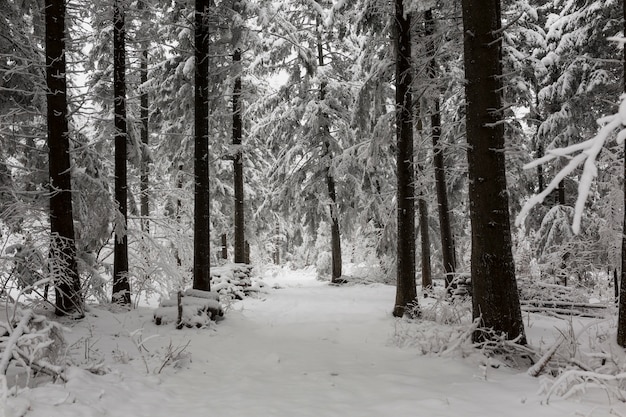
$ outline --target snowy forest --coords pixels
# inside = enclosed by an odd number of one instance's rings
[[[279,416],[555,416],[626,416],[626,47],[626,0],[129,0],[0,0],[0,391],[0,416]]]

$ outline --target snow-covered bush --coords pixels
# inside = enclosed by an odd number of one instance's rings
[[[23,309],[16,305],[8,305],[2,311],[9,314],[0,318],[0,331],[2,335],[0,339],[0,375],[6,375],[12,363],[29,370],[50,375],[55,378],[62,377],[64,361],[65,342],[62,329],[58,323],[49,320],[44,316],[35,314],[32,309]]]
[[[574,324],[571,320],[566,331],[562,331],[560,336],[529,371],[532,376],[543,375],[541,385],[547,401],[554,395],[566,398],[578,395],[582,395],[589,391],[596,390],[602,390],[611,398],[626,402],[626,353],[613,340],[612,325],[605,320],[589,322],[580,329],[575,328]]]
[[[265,285],[263,281],[252,274],[252,266],[248,264],[242,264],[228,263],[221,266],[211,268],[211,289],[219,294],[222,301],[226,302],[233,299],[242,299],[246,296],[261,291]]]

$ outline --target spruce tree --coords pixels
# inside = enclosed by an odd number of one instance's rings
[[[526,343],[517,288],[512,250],[505,164],[502,92],[502,36],[500,0],[463,0],[462,5],[463,14],[466,109],[466,130],[468,149],[470,216],[472,236],[471,269],[473,299],[473,317],[481,317],[481,326],[491,330],[499,337],[502,333],[509,339],[515,339],[522,344]],[[475,332],[474,340],[482,340],[486,335],[481,332]]]
[[[45,0],[45,35],[47,102],[47,127],[49,152],[50,204],[50,228],[52,239],[51,243],[50,268],[55,283],[56,306],[56,315],[75,314],[83,316],[83,304],[80,292],[80,281],[77,269],[75,239],[73,219],[69,130],[67,103],[67,91],[65,45],[65,21],[66,11],[65,0]]]

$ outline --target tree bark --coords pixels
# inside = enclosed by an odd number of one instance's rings
[[[324,144],[325,168],[325,176],[329,200],[329,206],[331,225],[331,262],[332,266],[331,277],[331,283],[338,283],[342,274],[342,264],[341,241],[339,222],[339,217],[336,193],[336,183],[332,168],[333,158],[332,152],[330,149],[330,131],[328,115],[321,111],[320,118],[320,125],[319,129]],[[322,22],[318,15],[316,28],[318,28],[317,37],[318,67],[323,67],[325,64],[321,32]],[[320,102],[325,102],[327,85],[325,81],[321,81],[319,93]]]
[[[148,43],[145,39],[141,44],[142,50],[140,64],[140,82],[143,87],[141,92],[140,99],[141,140],[142,144],[141,170],[140,177],[140,207],[141,225],[142,229],[145,233],[149,233],[150,200],[149,197],[149,165],[150,161],[148,149],[149,145],[149,97],[146,85],[148,78]],[[138,10],[145,10],[145,2],[142,0],[138,2]]]
[[[443,264],[445,275],[445,287],[450,290],[456,269],[456,258],[454,241],[452,233],[450,208],[448,202],[443,146],[440,141],[441,137],[441,117],[439,95],[438,91],[435,91],[433,99],[433,108],[431,116],[431,132],[433,147],[433,159],[438,209]],[[435,49],[434,40],[429,40],[430,46],[431,59],[429,63],[429,77],[434,83],[437,77],[437,64],[435,54]],[[425,13],[426,32],[427,36],[434,36],[435,25],[432,10],[428,9]]]
[[[244,211],[244,199],[243,154],[241,146],[242,142],[242,125],[240,96],[241,96],[242,81],[239,73],[241,68],[241,49],[237,45],[233,55],[233,64],[234,70],[238,73],[235,77],[234,84],[232,101],[233,111],[233,137],[232,142],[236,150],[234,157],[234,228],[234,263],[245,263],[245,234]]]
[[[432,278],[431,257],[428,218],[428,205],[423,195],[420,195],[418,202],[418,207],[420,230],[421,252],[421,263],[422,283],[422,287],[425,291],[423,296],[427,296],[427,290],[432,289]]]
[[[210,278],[209,191],[208,112],[208,75],[209,69],[208,65],[209,43],[208,18],[208,0],[196,0],[195,21],[195,97],[195,117],[194,125],[195,129],[194,154],[194,254],[193,289],[210,291]]]
[[[221,251],[221,255],[222,259],[227,260],[228,258],[227,238],[227,236],[225,233],[221,235],[221,242],[222,246]]]
[[[127,126],[126,121],[125,48],[125,17],[124,6],[120,0],[114,0],[114,113],[115,135],[115,196],[118,212],[116,220],[114,243],[114,270],[112,296],[113,302],[130,306],[130,289],[128,273],[127,207]]]
[[[417,305],[417,294],[415,282],[415,226],[413,144],[413,103],[411,89],[412,80],[410,31],[411,25],[410,16],[404,12],[403,0],[395,0],[395,30],[394,37],[396,53],[396,67],[395,80],[396,92],[397,182],[397,275],[396,298],[393,313],[396,317],[414,313]]]
[[[77,269],[71,186],[71,171],[68,116],[67,111],[66,61],[65,56],[65,20],[66,8],[64,0],[45,0],[45,32],[47,100],[47,127],[49,154],[50,202],[50,228],[51,232],[50,269],[54,281],[56,300],[55,311],[56,315],[75,314],[82,317],[84,314],[82,297],[80,293],[80,281]]]
[[[623,223],[621,264],[621,274],[619,295],[618,312],[617,337],[617,342],[621,347],[626,348],[626,181],[625,181],[623,187],[624,187],[623,216],[624,216]],[[623,52],[623,88],[626,93],[626,47]],[[624,19],[626,19],[626,0],[622,1],[623,15]],[[624,170],[623,174],[625,179],[626,179],[626,143],[625,146]],[[624,20],[624,29],[626,32],[626,20]]]
[[[519,301],[511,243],[509,211],[505,167],[504,142],[504,121],[502,115],[502,74],[501,59],[502,49],[500,0],[463,0],[464,52],[466,83],[466,130],[468,145],[469,193],[472,236],[471,271],[473,290],[473,317],[481,317],[482,327],[490,329],[499,336],[503,334],[509,339],[516,339],[521,343],[526,343]],[[478,331],[473,334],[475,342],[490,337],[483,332]]]

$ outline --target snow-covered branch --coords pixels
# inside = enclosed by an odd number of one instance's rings
[[[626,125],[626,93],[620,97],[621,102],[618,113],[598,120],[601,127],[596,136],[584,142],[566,147],[549,150],[545,156],[527,164],[522,168],[529,169],[537,166],[559,157],[571,157],[570,161],[559,171],[548,185],[542,192],[531,197],[525,204],[516,219],[516,225],[519,226],[523,220],[534,206],[541,203],[552,191],[556,189],[559,183],[579,166],[583,164],[583,171],[580,178],[578,189],[578,194],[572,227],[575,234],[579,233],[581,220],[585,202],[589,194],[591,185],[598,172],[596,164],[597,157],[607,141],[615,131],[619,130],[616,140],[620,145],[626,137],[626,129],[621,128]],[[575,153],[581,151],[578,155],[571,156]]]

